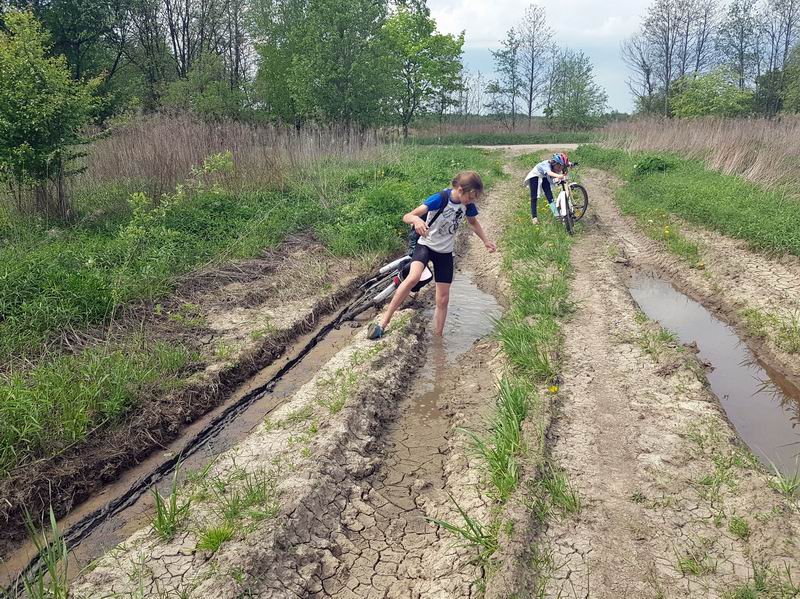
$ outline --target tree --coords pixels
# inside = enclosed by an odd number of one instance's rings
[[[785,68],[784,104],[783,108],[788,112],[796,113],[800,113],[800,45],[796,45],[790,55]]]
[[[634,96],[637,112],[646,114],[657,112],[660,106],[656,101],[657,92],[654,71],[654,59],[652,48],[641,35],[635,35],[622,43],[621,49],[623,61],[631,68],[633,74],[627,81],[628,88]]]
[[[735,72],[721,68],[707,74],[686,77],[676,82],[674,86],[674,96],[672,100],[672,106],[675,116],[686,118],[691,117],[710,116],[729,117],[744,116],[752,110],[753,93],[748,90],[739,89]]]
[[[455,36],[436,33],[436,22],[423,11],[401,7],[385,22],[383,34],[389,60],[388,68],[391,89],[390,96],[392,111],[402,128],[404,137],[408,136],[409,127],[419,109],[427,103],[436,104],[443,113],[448,96],[458,91],[461,81],[459,75],[462,69],[461,58],[464,40],[463,34]]]
[[[51,41],[31,12],[10,11],[4,15],[6,31],[0,31],[0,177],[13,186],[18,209],[24,210],[24,194],[28,188],[33,187],[35,203],[34,212],[46,217],[68,218],[69,207],[63,183],[67,174],[66,164],[71,155],[70,147],[81,142],[80,131],[98,105],[94,93],[100,83],[99,78],[86,83],[73,80],[64,56],[50,56]],[[49,183],[55,184],[55,198],[49,188]]]
[[[226,70],[223,57],[211,54],[207,54],[194,62],[186,79],[180,79],[171,84],[164,99],[165,105],[179,108],[193,112],[206,119],[219,119],[225,117],[237,117],[243,107],[244,101],[243,92],[237,87],[232,87]]]
[[[550,113],[562,127],[574,130],[591,128],[599,123],[606,109],[607,101],[607,93],[594,80],[593,66],[589,58],[582,52],[564,50],[554,66],[553,89],[553,97]]]
[[[502,110],[510,115],[512,129],[516,126],[517,104],[522,92],[523,81],[520,60],[521,39],[515,28],[507,31],[506,37],[501,43],[501,49],[491,51],[496,71],[499,77],[496,81],[490,83],[491,91],[487,90],[492,98],[492,111]]]
[[[758,55],[757,51],[759,23],[756,11],[756,0],[732,0],[719,27],[716,44],[722,59],[737,75],[739,88],[744,90],[747,83],[754,80],[757,74],[757,65]]]
[[[553,46],[550,40],[550,33],[544,9],[535,4],[530,4],[525,12],[520,31],[520,60],[524,89],[524,97],[526,104],[529,125],[538,101],[542,94],[541,86],[545,83],[547,61],[553,50]]]

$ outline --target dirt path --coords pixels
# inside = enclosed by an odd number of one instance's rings
[[[639,235],[622,228],[606,180],[591,173],[584,179],[593,193],[592,211],[600,217],[590,224],[574,248],[576,316],[565,325],[563,404],[551,438],[552,456],[581,492],[584,507],[578,517],[550,523],[541,541],[540,553],[548,556],[541,568],[549,597],[720,597],[753,585],[754,571],[763,573],[773,591],[785,584],[781,569],[799,570],[797,542],[800,524],[797,511],[766,485],[766,478],[747,453],[740,450],[716,400],[704,386],[704,375],[691,353],[666,341],[655,341],[658,327],[640,317],[627,291],[619,253],[621,245],[630,253],[649,251],[636,245]]]

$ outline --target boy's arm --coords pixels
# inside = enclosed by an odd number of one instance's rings
[[[566,177],[566,174],[562,173],[556,173],[550,170],[548,170],[548,176],[552,178],[560,179]]]
[[[492,241],[488,239],[479,222],[477,217],[467,217],[467,220],[473,231],[483,242],[486,248],[491,252],[496,251],[496,245]]]
[[[402,220],[407,224],[412,225],[420,236],[424,236],[427,234],[428,228],[424,219],[422,218],[429,210],[428,205],[422,204],[410,212],[405,214]]]

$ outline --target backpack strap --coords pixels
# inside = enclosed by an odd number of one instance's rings
[[[449,200],[449,195],[446,189],[439,192],[439,197],[442,204],[440,208],[429,223],[427,223],[427,227],[431,227],[439,216],[441,215],[446,207]]]

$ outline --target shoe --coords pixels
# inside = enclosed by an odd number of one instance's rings
[[[376,322],[368,324],[367,334],[367,338],[371,340],[380,339],[383,335],[383,330],[380,324]]]
[[[539,223],[538,218],[536,217],[532,217],[531,220],[533,225],[538,225]]]

